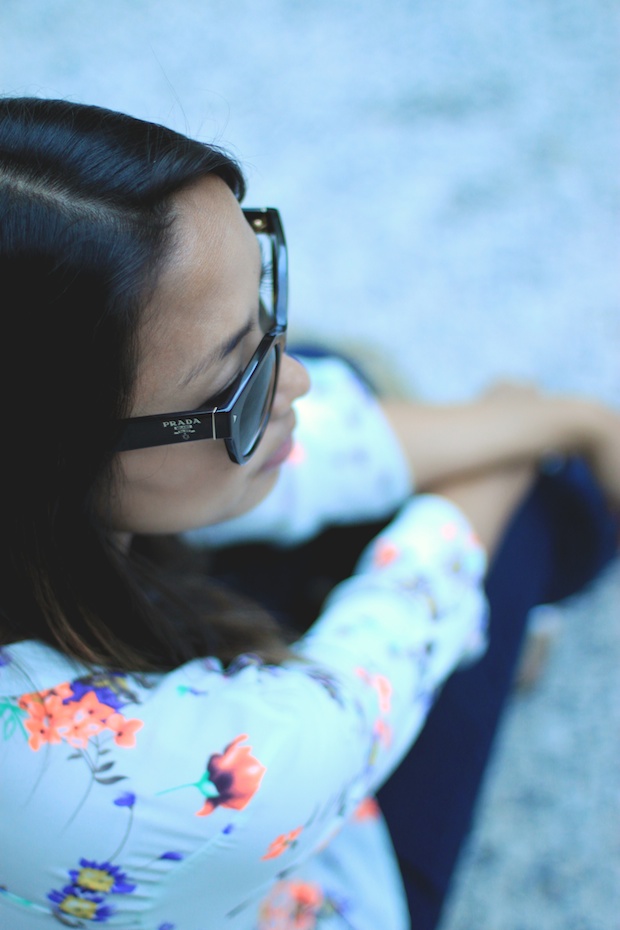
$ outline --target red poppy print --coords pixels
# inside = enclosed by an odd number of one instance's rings
[[[266,853],[260,859],[266,860],[278,857],[288,849],[292,847],[303,830],[303,827],[299,827],[287,833],[279,836],[270,844]]]
[[[375,545],[373,555],[373,563],[375,567],[382,568],[387,566],[397,560],[400,555],[400,549],[390,541],[386,540],[379,540]]]
[[[381,814],[379,806],[376,800],[371,797],[366,797],[357,807],[352,818],[356,821],[376,820],[380,818]]]
[[[322,888],[316,883],[297,880],[284,880],[275,884],[266,900],[262,904],[259,912],[257,930],[316,930],[320,927],[337,926],[353,928],[354,924],[349,918],[350,910],[350,902]]]
[[[317,927],[317,923],[324,900],[324,895],[321,888],[314,883],[295,880],[278,882],[274,887],[269,897],[262,905],[259,916],[259,930],[308,930],[313,930]]]
[[[207,816],[220,806],[237,810],[244,809],[257,791],[266,769],[251,753],[251,747],[240,745],[249,738],[245,733],[234,739],[226,748],[223,753],[216,753],[210,757],[207,765],[208,783],[215,791],[213,795],[206,797],[203,807],[197,812],[197,816]]]
[[[392,685],[390,681],[386,676],[376,673],[371,673],[359,666],[356,670],[356,674],[375,690],[378,700],[381,713],[386,715],[389,714],[391,707],[391,699],[393,691]]]

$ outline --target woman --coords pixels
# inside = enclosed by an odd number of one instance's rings
[[[242,211],[243,178],[225,154],[159,127],[99,109],[56,101],[7,99],[0,102],[1,264],[5,298],[3,396],[9,415],[3,503],[5,575],[2,596],[2,857],[0,863],[0,922],[13,930],[100,924],[148,930],[311,927],[402,928],[410,921],[392,846],[371,796],[405,756],[448,674],[481,654],[486,616],[484,566],[533,480],[537,462],[548,451],[588,453],[610,499],[620,500],[618,415],[596,404],[501,388],[471,405],[440,410],[376,399],[344,363],[328,358],[310,362],[315,387],[300,363],[286,354],[286,253],[279,217],[274,210]],[[334,588],[308,632],[298,638],[243,595],[225,589],[183,550],[153,554],[154,543],[184,532],[195,553],[244,539],[298,545],[329,525],[385,519],[402,509],[366,550],[353,576]]]

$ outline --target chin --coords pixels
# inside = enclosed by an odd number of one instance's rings
[[[276,467],[265,470],[260,470],[253,475],[250,480],[241,491],[228,501],[228,507],[216,511],[211,509],[206,512],[195,510],[190,513],[183,513],[174,528],[165,530],[165,532],[180,533],[226,522],[244,515],[256,507],[269,495],[276,483],[281,469]]]
[[[252,482],[247,488],[245,492],[238,500],[232,513],[218,522],[240,516],[250,511],[264,500],[272,490],[275,485],[280,473],[280,466],[259,470],[253,478]]]

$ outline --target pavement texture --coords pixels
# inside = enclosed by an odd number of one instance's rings
[[[345,0],[131,0],[2,0],[0,7],[0,93],[65,98],[112,107],[159,122],[230,149],[243,164],[249,181],[248,205],[277,204],[284,216],[291,255],[293,334],[330,342],[359,342],[378,351],[408,391],[436,402],[466,399],[498,377],[533,379],[550,389],[580,392],[620,405],[620,322],[617,262],[619,239],[618,4],[608,0],[389,0],[385,3]],[[620,631],[620,567],[616,564],[592,589],[561,609],[559,626],[544,673],[533,692],[514,692],[442,930],[617,930],[620,926]]]

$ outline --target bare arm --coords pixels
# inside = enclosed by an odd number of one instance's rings
[[[532,388],[515,385],[501,385],[471,403],[445,406],[421,404],[404,400],[383,399],[382,406],[407,456],[418,490],[433,490],[447,482],[472,476],[481,472],[518,464],[534,466],[543,458],[551,454],[580,454],[588,458],[613,506],[620,506],[620,414],[599,403],[573,397],[544,395]]]
[[[383,400],[382,406],[407,456],[418,490],[439,493],[457,503],[470,519],[487,550],[492,553],[510,517],[531,484],[540,460],[551,454],[582,454],[589,460],[612,506],[620,509],[620,414],[600,404],[578,398],[544,396],[530,386],[499,385],[475,401],[466,404],[449,406],[427,405],[401,400]]]

